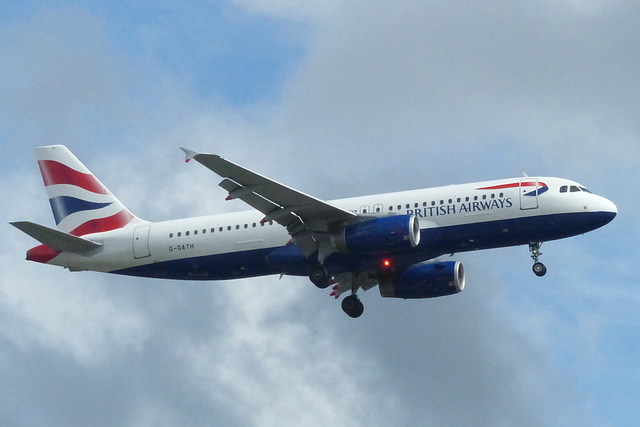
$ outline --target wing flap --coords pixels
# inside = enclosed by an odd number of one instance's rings
[[[47,246],[57,251],[67,251],[77,253],[84,253],[98,248],[102,246],[101,244],[79,237],[53,229],[28,221],[19,221],[15,222],[10,222],[10,224]]]

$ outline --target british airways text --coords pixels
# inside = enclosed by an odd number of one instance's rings
[[[413,209],[408,209],[406,213],[410,215],[412,214],[418,217],[432,217],[456,214],[461,213],[473,213],[513,207],[513,203],[511,198],[497,198],[499,199],[483,200],[444,204]]]

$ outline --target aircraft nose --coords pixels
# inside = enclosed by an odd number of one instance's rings
[[[599,212],[605,217],[606,222],[605,224],[613,220],[616,216],[618,212],[617,206],[611,201],[603,197],[599,197],[599,202],[597,207]]]
[[[615,216],[618,212],[617,206],[611,201],[605,198],[602,198],[602,204],[601,211],[606,212],[612,213]]]

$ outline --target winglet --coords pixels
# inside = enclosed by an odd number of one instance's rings
[[[198,155],[198,153],[183,147],[180,147],[183,152],[185,153],[186,157],[185,162],[187,163],[197,155]]]

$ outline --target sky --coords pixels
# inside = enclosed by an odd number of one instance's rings
[[[297,2],[254,0],[220,1],[6,1],[0,2],[0,175],[1,197],[0,286],[0,424],[6,426],[204,426],[434,426],[449,425],[544,426],[626,426],[640,419],[640,322],[638,189],[632,182],[640,155],[640,3],[627,0],[441,1],[350,2],[337,0]],[[217,176],[193,162],[186,165],[179,146],[218,154],[307,193],[326,199],[527,175],[560,176],[577,181],[618,204],[619,214],[610,225],[585,235],[542,245],[542,260],[550,270],[543,279],[533,275],[527,246],[455,255],[465,265],[467,284],[461,295],[411,302],[381,298],[375,288],[360,295],[366,311],[358,320],[348,318],[326,290],[318,290],[305,278],[277,276],[218,282],[164,281],[67,270],[24,261],[24,253],[37,243],[7,223],[25,219],[54,227],[32,148],[63,143],[137,216],[152,221],[245,210],[241,201],[226,202]]]

